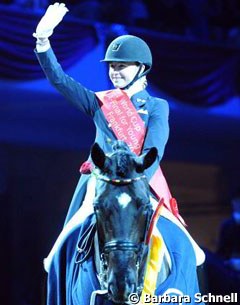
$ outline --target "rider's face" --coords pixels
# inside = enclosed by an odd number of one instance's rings
[[[109,65],[109,76],[115,88],[123,88],[127,86],[133,79],[137,73],[140,66],[133,62],[111,62]]]

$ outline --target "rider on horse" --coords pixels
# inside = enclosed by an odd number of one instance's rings
[[[162,206],[161,213],[179,228],[188,238],[193,247],[196,258],[196,266],[204,263],[204,254],[189,234],[185,228],[183,220],[179,214],[176,201],[171,195],[159,165],[164,153],[169,134],[169,127],[168,123],[169,107],[167,101],[160,98],[153,97],[146,91],[147,83],[146,76],[152,68],[152,55],[149,47],[143,39],[130,35],[119,36],[111,42],[102,61],[109,64],[109,77],[115,89],[96,93],[88,89],[65,73],[58,61],[51,47],[49,38],[68,10],[63,3],[56,3],[50,6],[39,23],[33,36],[37,38],[35,51],[40,64],[46,76],[53,86],[68,100],[75,105],[84,113],[92,118],[96,127],[96,136],[95,140],[104,152],[108,153],[112,151],[112,145],[116,139],[125,141],[134,153],[139,154],[148,152],[151,147],[156,147],[158,152],[156,160],[151,167],[147,168],[145,174],[151,187],[153,206],[157,206],[160,201]],[[91,173],[93,166],[90,156],[88,160],[81,168],[81,176],[73,196],[63,229],[50,254],[45,262],[45,269],[49,269],[53,257],[63,241],[68,237],[77,225],[92,213],[92,204],[94,197],[96,179]]]

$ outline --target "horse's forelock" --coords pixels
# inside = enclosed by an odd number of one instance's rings
[[[124,152],[118,155],[117,162],[117,174],[122,177],[128,176],[129,170],[131,170],[130,166],[131,160],[129,157],[129,154],[128,154]]]

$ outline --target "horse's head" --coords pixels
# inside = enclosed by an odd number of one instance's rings
[[[117,141],[113,148],[113,153],[106,156],[98,144],[94,144],[91,151],[91,156],[94,163],[99,168],[99,175],[97,174],[96,194],[94,204],[95,213],[96,217],[101,261],[101,267],[102,287],[108,290],[109,298],[116,303],[128,302],[129,293],[140,292],[143,279],[143,256],[146,249],[145,243],[145,238],[152,212],[149,196],[149,186],[144,174],[144,170],[153,164],[157,155],[157,148],[151,148],[145,155],[137,156],[130,151],[124,142]]]

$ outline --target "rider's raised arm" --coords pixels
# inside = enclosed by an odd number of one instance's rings
[[[53,33],[56,26],[60,23],[64,16],[68,11],[64,3],[56,3],[49,6],[44,15],[41,19],[37,26],[35,33],[33,35],[36,39],[36,47],[35,51],[39,62],[47,78],[54,87],[68,100],[79,108],[85,113],[92,116],[94,115],[96,109],[98,109],[98,104],[93,91],[87,89],[64,72],[60,64],[59,64],[50,44],[49,38]]]
[[[55,28],[62,20],[65,15],[68,11],[68,10],[64,3],[54,3],[53,5],[49,5],[44,15],[39,22],[33,35],[37,40],[36,43],[36,48],[37,52],[42,52],[47,51],[50,47],[49,37],[52,35]]]

